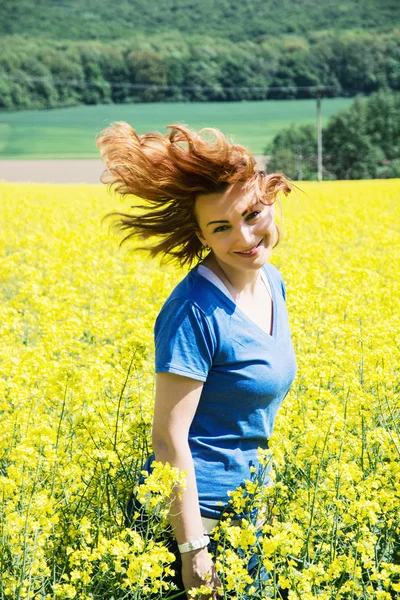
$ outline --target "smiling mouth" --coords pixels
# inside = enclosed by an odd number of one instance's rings
[[[263,237],[258,244],[250,249],[250,250],[242,252],[234,252],[237,254],[242,254],[247,255],[245,254],[250,254],[260,246],[263,240]]]

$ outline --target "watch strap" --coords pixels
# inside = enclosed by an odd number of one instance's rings
[[[209,536],[207,535],[203,535],[203,536],[199,538],[186,543],[180,544],[178,544],[178,548],[181,554],[196,550],[201,549],[205,547],[209,544]]]

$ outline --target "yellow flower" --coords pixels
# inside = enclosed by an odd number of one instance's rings
[[[2,470],[0,476],[2,591],[5,600],[35,597],[86,600],[106,594],[118,600],[128,594],[145,599],[168,591],[167,577],[174,557],[168,551],[166,518],[170,494],[183,489],[186,475],[160,463],[139,487],[140,468],[149,452],[154,393],[153,324],[162,303],[185,271],[159,264],[140,251],[132,257],[99,222],[107,212],[120,208],[119,199],[98,186],[1,185],[3,235],[0,240],[0,393]],[[231,491],[231,506],[243,520],[222,523],[215,533],[218,544],[217,567],[228,592],[241,600],[249,592],[255,600],[265,599],[247,573],[247,560],[255,552],[266,569],[289,590],[289,599],[318,600],[386,600],[399,594],[400,576],[394,541],[400,534],[399,414],[398,373],[400,349],[395,337],[400,328],[400,282],[394,265],[399,262],[400,234],[394,224],[400,222],[399,180],[301,184],[306,194],[293,194],[284,200],[285,234],[271,260],[280,269],[286,285],[288,314],[298,363],[296,380],[278,412],[268,450],[259,449],[260,468],[268,469],[271,486],[259,486],[257,467],[252,468],[244,489]],[[148,516],[137,530],[125,527],[127,499],[136,489]],[[273,578],[264,585],[265,595],[277,596]],[[264,520],[258,539],[254,527],[259,515]],[[135,523],[144,516],[136,506]]]

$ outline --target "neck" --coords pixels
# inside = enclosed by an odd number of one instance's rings
[[[260,269],[252,270],[245,270],[235,269],[228,265],[220,261],[211,255],[204,262],[204,264],[213,270],[216,275],[220,277],[225,284],[229,284],[227,287],[231,289],[237,296],[248,294],[253,294],[260,277]]]

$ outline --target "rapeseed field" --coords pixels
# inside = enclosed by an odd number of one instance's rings
[[[165,579],[173,558],[165,543],[167,497],[182,474],[160,464],[138,489],[141,466],[149,452],[154,385],[152,328],[158,310],[184,272],[123,246],[100,220],[109,210],[130,207],[98,186],[0,185],[1,228],[0,245],[0,600],[41,599],[113,600],[163,598],[167,592]],[[380,181],[309,183],[283,201],[283,239],[271,258],[285,279],[292,334],[299,367],[295,383],[279,411],[271,444],[275,485],[266,489],[249,480],[246,494],[232,491],[232,506],[239,514],[245,506],[262,506],[266,520],[258,537],[252,519],[222,523],[217,534],[221,546],[217,564],[223,584],[222,598],[279,598],[278,591],[287,590],[289,600],[388,600],[400,597],[400,181]],[[245,569],[247,556],[258,552],[271,575],[261,595],[255,591]],[[136,530],[125,527],[126,502],[134,489],[150,517]]]

